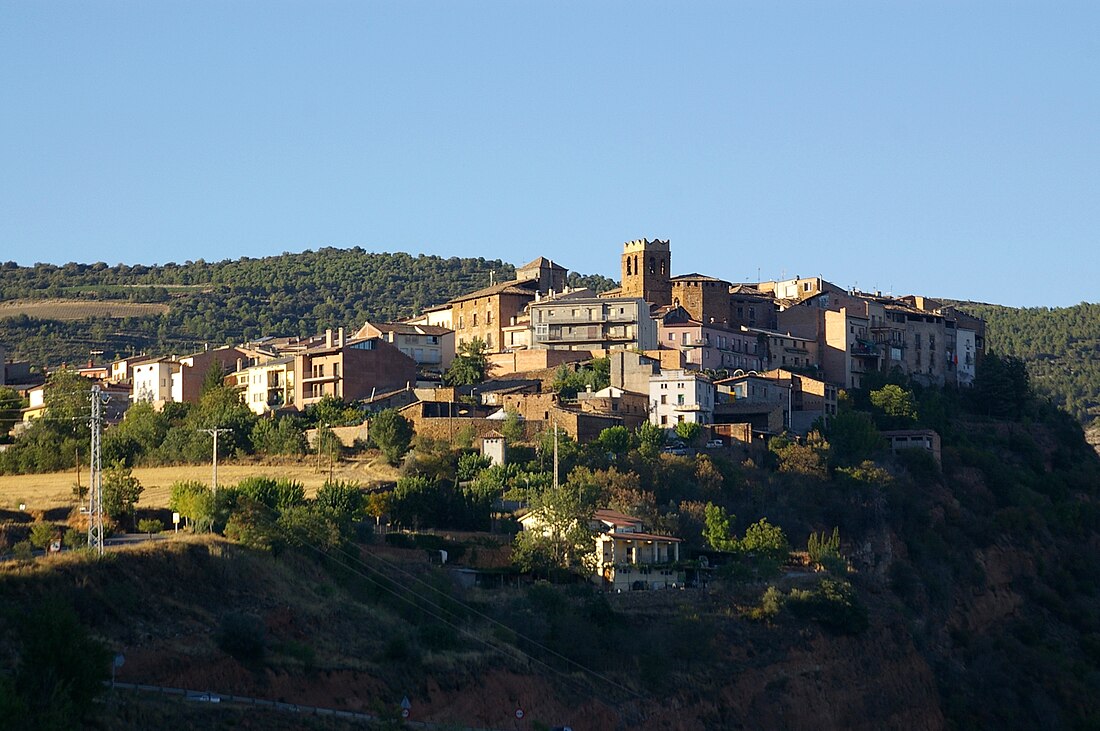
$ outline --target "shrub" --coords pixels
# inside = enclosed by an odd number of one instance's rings
[[[142,533],[152,534],[162,532],[164,528],[163,522],[158,519],[143,519],[138,522],[138,531]]]
[[[765,591],[762,596],[760,605],[751,609],[748,613],[749,618],[759,621],[771,620],[779,614],[786,600],[786,596],[772,584]]]
[[[58,533],[57,527],[51,523],[43,522],[36,522],[31,528],[29,540],[32,546],[39,549],[46,549],[56,537]]]
[[[241,662],[257,661],[263,657],[266,647],[266,630],[261,619],[255,615],[238,612],[229,612],[223,616],[216,638],[219,648]]]
[[[236,486],[240,494],[275,511],[281,511],[291,506],[301,504],[305,499],[304,488],[301,483],[287,479],[276,479],[264,476],[256,476],[243,479]]]
[[[792,590],[787,602],[788,607],[798,616],[815,620],[827,630],[835,634],[857,634],[865,630],[868,625],[867,611],[848,582],[829,579],[823,579],[814,591]]]
[[[64,545],[72,549],[80,548],[86,546],[88,541],[86,532],[77,530],[73,528],[70,528],[65,531],[63,538]]]
[[[30,541],[24,540],[14,544],[11,551],[15,559],[25,561],[33,559],[33,546]]]

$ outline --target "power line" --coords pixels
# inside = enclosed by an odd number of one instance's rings
[[[429,584],[413,574],[371,553],[369,555],[457,605],[467,612],[504,629],[532,645],[612,687],[640,700],[644,700],[644,696],[597,671],[542,644],[530,637],[500,621],[475,609],[464,602]],[[369,581],[384,591],[413,606],[491,649],[506,655],[514,653],[548,669],[572,683],[579,683],[575,678],[547,662],[514,645],[504,645],[507,651],[472,632],[428,610],[412,599],[403,595],[384,583],[356,569],[327,551],[297,535],[298,540],[307,547],[335,561],[344,568]],[[347,560],[389,581],[394,580],[378,568],[369,565],[341,546],[336,549]],[[406,583],[404,589],[435,609],[461,619],[462,615],[425,597]],[[277,518],[277,511],[265,504],[259,503],[272,516]],[[302,530],[305,536],[316,539],[308,530]],[[282,532],[289,534],[289,530],[284,527]]]
[[[599,672],[548,647],[499,620],[476,609],[426,582],[414,574],[375,554],[368,552],[371,557],[448,600],[458,605],[468,613],[509,631],[533,646],[594,677],[638,699],[645,699],[642,695]],[[387,579],[392,580],[377,568],[371,566],[341,546],[337,550],[351,561]],[[510,645],[508,647],[520,652],[526,657],[547,667],[564,677],[570,678],[555,667],[521,650]],[[426,598],[421,594],[417,594],[424,603],[460,618],[460,614]],[[332,555],[312,544],[307,544],[314,550],[326,555]],[[411,592],[415,591],[406,584],[405,589]],[[393,592],[387,587],[382,587],[387,591]],[[267,508],[273,513],[273,509]]]

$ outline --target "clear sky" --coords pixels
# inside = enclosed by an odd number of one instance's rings
[[[151,263],[264,255],[329,246],[503,259],[519,264],[543,254],[574,270],[617,277],[622,241],[644,237],[672,239],[674,273],[702,272],[736,281],[819,274],[842,286],[1026,305],[1066,305],[1100,298],[1100,2],[826,2],[366,2],[195,1],[69,2],[0,0],[0,260]]]

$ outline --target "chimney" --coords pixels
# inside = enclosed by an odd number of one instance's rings
[[[327,328],[325,332],[325,347],[331,348],[333,344],[333,332],[331,328]]]
[[[338,340],[337,345],[342,348],[345,344],[345,332],[343,327],[338,328]]]

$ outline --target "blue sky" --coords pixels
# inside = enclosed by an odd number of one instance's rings
[[[526,261],[545,254],[574,270],[617,276],[622,241],[643,237],[672,239],[674,273],[698,271],[738,281],[817,273],[843,286],[1027,305],[1065,305],[1100,299],[1100,3],[989,2],[460,2],[60,2],[0,0],[0,260],[152,263],[265,255],[330,246]]]

